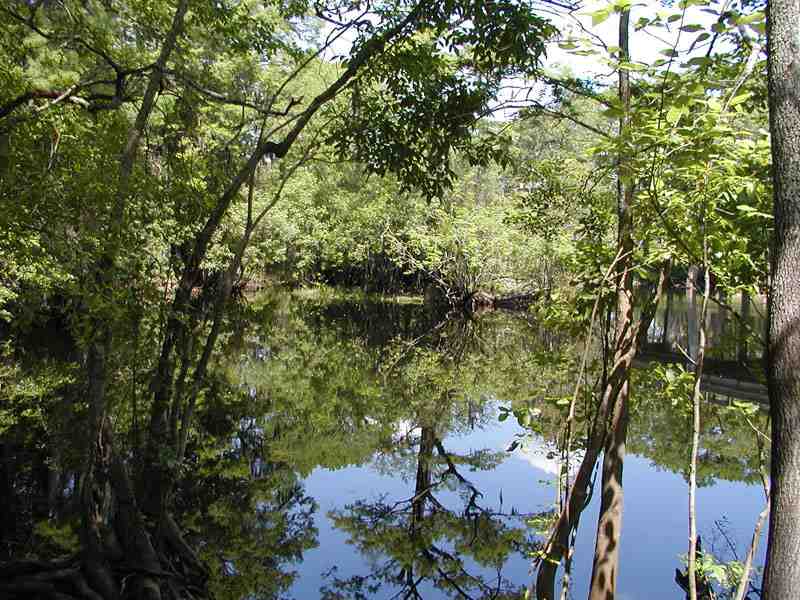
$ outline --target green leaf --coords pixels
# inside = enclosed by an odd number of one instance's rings
[[[689,61],[685,62],[686,66],[704,66],[708,65],[712,63],[712,59],[705,57],[692,57]]]
[[[640,63],[636,63],[624,61],[619,63],[618,68],[621,70],[637,72],[645,71],[647,68],[646,66]]]
[[[766,19],[764,11],[757,11],[757,12],[744,16],[739,16],[734,19],[735,25],[751,25],[762,22],[765,22]]]
[[[613,11],[613,7],[609,6],[599,10],[589,13],[592,19],[592,25],[596,26],[602,23],[607,20]]]
[[[712,25],[711,29],[716,33],[723,33],[729,30],[729,27],[723,23],[719,22],[717,22]]]
[[[746,101],[752,96],[752,92],[745,92],[733,98],[728,102],[728,107],[733,107]]]
[[[666,117],[667,122],[673,125],[677,124],[680,118],[685,111],[679,107],[675,106],[671,106],[667,112]]]

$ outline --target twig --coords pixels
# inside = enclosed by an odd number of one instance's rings
[[[763,441],[760,436],[767,437],[759,430],[747,419],[748,424],[752,427],[756,434],[756,439],[758,448],[759,464],[759,471],[766,500],[765,506],[759,514],[756,523],[748,552],[743,567],[743,573],[736,594],[732,600],[744,600],[749,586],[749,579],[753,561],[757,550],[762,528],[770,511],[771,499],[770,486],[770,482],[765,472],[763,456]],[[768,437],[766,441],[770,441]]]

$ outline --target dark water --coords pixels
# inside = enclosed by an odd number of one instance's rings
[[[581,349],[580,334],[548,330],[528,314],[489,312],[472,319],[441,316],[416,303],[345,301],[272,294],[253,299],[229,329],[201,403],[176,494],[175,516],[211,571],[210,586],[216,599],[271,598],[518,598],[531,581],[531,564],[555,513],[561,464],[556,442],[561,434]],[[654,374],[658,361],[634,371],[634,400],[625,467],[625,503],[618,599],[674,599],[684,597],[672,579],[687,546],[688,468],[691,418],[688,400],[665,396],[663,383]],[[724,406],[724,398],[709,397],[703,409],[703,437],[699,465],[698,528],[706,548],[720,560],[744,559],[757,515],[763,506],[757,437],[750,424],[767,432],[765,413]],[[18,558],[35,550],[59,556],[77,548],[69,515],[75,488],[75,471],[54,469],[55,462],[69,464],[69,440],[58,439],[59,452],[43,443],[49,432],[20,433],[20,443],[2,443],[3,554]],[[598,497],[583,515],[576,545],[571,597],[585,597],[591,568]],[[135,422],[135,415],[119,409],[118,428]],[[581,398],[576,440],[585,432]],[[593,362],[588,379],[596,382],[599,366]],[[763,542],[756,563],[763,564]]]

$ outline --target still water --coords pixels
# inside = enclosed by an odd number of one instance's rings
[[[245,391],[242,417],[226,462],[249,471],[251,478],[270,479],[271,490],[253,505],[264,517],[249,526],[254,539],[224,550],[230,568],[215,584],[222,597],[239,588],[246,594],[258,591],[247,563],[247,548],[269,557],[280,582],[273,590],[288,598],[517,598],[531,582],[531,558],[542,540],[558,497],[559,456],[555,444],[566,414],[563,398],[570,397],[579,347],[574,334],[553,334],[526,315],[495,312],[473,319],[443,318],[414,303],[329,301],[283,298],[253,302],[257,318],[229,342],[227,377]],[[624,473],[625,503],[618,596],[625,600],[682,598],[673,576],[687,545],[688,473],[690,413],[687,404],[666,400],[653,373],[657,362],[638,370],[634,379],[635,401]],[[763,500],[756,435],[741,414],[714,397],[704,408],[704,428],[699,470],[698,527],[705,548],[721,560],[743,559]],[[595,496],[582,518],[576,544],[571,597],[586,597],[599,499]],[[748,417],[754,426],[766,428],[763,410]],[[763,565],[764,539],[755,564]],[[217,512],[232,509],[219,501]],[[208,521],[208,509],[197,520]]]
[[[532,313],[487,312],[476,316],[442,315],[418,303],[271,292],[248,300],[229,320],[196,415],[175,489],[174,518],[209,570],[208,586],[217,600],[348,598],[519,598],[532,581],[531,564],[550,528],[559,499],[561,475],[578,464],[591,393],[601,370],[597,359],[589,364],[588,388],[578,401],[573,453],[566,466],[558,449],[582,351],[582,333],[548,328]],[[673,577],[687,545],[688,474],[691,412],[679,369],[664,362],[677,359],[688,322],[678,297],[659,313],[649,338],[655,348],[633,373],[633,404],[624,477],[625,502],[618,598],[631,599],[682,599]],[[80,402],[53,398],[51,419],[19,417],[0,437],[0,561],[73,555],[79,549],[77,508],[81,458]],[[704,548],[721,561],[744,558],[756,519],[764,504],[760,473],[767,451],[755,430],[768,432],[765,411],[750,404],[730,406],[730,397],[708,395],[703,408],[702,448],[699,459],[698,525]],[[757,386],[757,352],[752,345],[745,354],[737,327],[712,318],[713,351],[726,390],[745,377]],[[577,538],[570,598],[586,598],[598,508],[596,496],[582,517]],[[115,411],[120,444],[135,450],[141,417],[135,396]],[[755,564],[763,565],[763,539]],[[136,452],[126,454],[135,468]]]

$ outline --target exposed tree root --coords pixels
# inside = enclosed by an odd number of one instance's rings
[[[171,550],[177,555],[187,571],[197,579],[205,583],[209,575],[208,569],[185,540],[177,524],[171,515],[167,514],[164,518],[162,525],[162,533]]]
[[[139,541],[126,544],[126,556],[121,560],[113,560],[107,556],[89,559],[86,552],[71,558],[50,561],[24,560],[0,564],[0,599],[9,600],[107,600],[111,598],[136,599],[182,600],[186,598],[207,598],[208,570],[185,541],[175,520],[168,516],[160,531],[162,537],[156,537],[156,532],[144,528],[132,535]],[[130,550],[151,539],[159,541],[164,550],[145,561],[142,555],[131,554]],[[108,596],[108,582],[100,583],[106,589],[102,592],[96,582],[107,578],[110,583],[113,596]]]
[[[94,600],[105,600],[102,596],[90,588],[79,565],[75,563],[68,567],[63,567],[61,562],[45,563],[34,561],[24,561],[20,563],[9,563],[3,566],[0,578],[0,596],[9,600],[45,598],[66,598]],[[31,567],[36,567],[39,571],[31,572]]]

